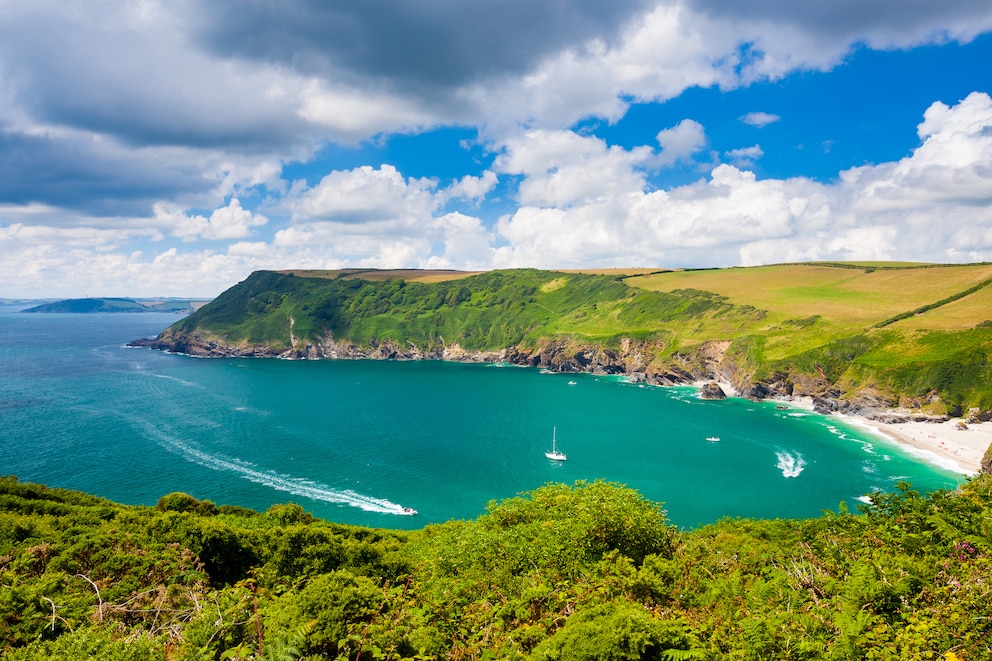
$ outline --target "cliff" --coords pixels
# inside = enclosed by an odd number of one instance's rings
[[[629,278],[532,270],[499,271],[433,282],[410,282],[384,274],[329,273],[323,277],[301,277],[290,273],[258,272],[152,340],[138,340],[131,344],[202,357],[264,357],[290,359],[428,359],[512,363],[556,371],[624,375],[635,381],[663,386],[713,380],[731,385],[734,394],[755,399],[774,397],[813,397],[820,412],[838,411],[893,421],[896,407],[926,418],[963,414],[992,417],[992,322],[976,317],[964,323],[954,302],[966,300],[973,316],[985,314],[981,302],[992,267],[985,265],[937,269],[893,268],[880,279],[878,266],[853,273],[849,267],[790,265],[762,270],[736,269],[698,273],[669,273]],[[822,285],[825,278],[836,278],[835,290],[855,284],[864,291],[837,304],[840,294]],[[891,314],[905,308],[924,310],[914,315]],[[701,284],[721,292],[674,285]],[[818,285],[804,294],[803,278]],[[960,287],[961,296],[947,293]],[[947,328],[950,317],[958,327]]]

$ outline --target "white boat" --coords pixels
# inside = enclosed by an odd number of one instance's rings
[[[711,436],[706,438],[707,441],[714,442],[718,442],[721,440],[720,437],[715,436]]]
[[[567,457],[564,453],[560,452],[557,448],[556,439],[556,426],[553,430],[553,436],[552,449],[549,451],[545,451],[545,455],[548,459],[556,461],[565,461]]]
[[[409,507],[403,507],[401,513],[404,515],[412,516],[418,514],[417,510],[414,509]]]

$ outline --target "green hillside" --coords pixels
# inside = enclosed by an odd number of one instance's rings
[[[235,350],[244,355],[284,355],[288,357],[338,356],[340,346],[379,348],[378,357],[437,357],[457,351],[482,353],[512,350],[513,360],[565,370],[585,368],[644,373],[649,381],[720,377],[747,393],[771,392],[856,399],[870,392],[874,400],[942,413],[962,413],[973,407],[992,412],[992,286],[992,265],[901,265],[841,263],[682,271],[586,273],[526,269],[477,273],[413,271],[257,272],[168,330],[160,339],[160,346],[195,353],[198,345],[211,345],[212,356]]]
[[[0,658],[11,661],[99,658],[104,660],[229,659],[539,659],[543,660],[654,659],[913,659],[976,660],[992,658],[992,475],[967,482],[960,492],[878,494],[855,515],[843,507],[814,520],[728,520],[687,532],[668,525],[662,507],[621,486],[599,482],[549,486],[490,506],[485,516],[404,532],[349,527],[314,519],[296,505],[276,505],[263,513],[215,504],[175,492],[161,498],[156,508],[125,506],[83,494],[0,477]]]
[[[772,378],[776,373],[823,374],[826,382],[851,393],[865,387],[880,388],[894,400],[912,406],[933,393],[941,400],[931,407],[937,412],[992,408],[992,368],[989,364],[992,348],[992,264],[956,265],[871,265],[835,264],[802,264],[736,269],[663,273],[629,279],[628,284],[663,293],[689,287],[711,290],[736,305],[753,306],[768,313],[762,321],[730,338],[744,352],[757,380]]]

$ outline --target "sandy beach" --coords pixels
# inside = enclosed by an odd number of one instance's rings
[[[890,438],[921,458],[925,460],[966,475],[974,475],[980,471],[981,460],[992,441],[992,422],[971,424],[959,419],[936,423],[924,422],[884,423],[860,418],[861,423],[878,430],[882,435]]]
[[[969,423],[961,419],[953,419],[943,422],[924,422],[884,423],[858,416],[838,415],[846,422],[869,429],[924,461],[964,475],[974,475],[980,472],[982,458],[992,442],[992,422]],[[785,400],[789,405],[813,411],[812,398],[798,397]],[[718,382],[723,391],[731,396],[738,394],[731,383]],[[701,388],[708,380],[692,384]]]

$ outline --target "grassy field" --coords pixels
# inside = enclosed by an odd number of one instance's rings
[[[814,315],[821,315],[850,331],[863,330],[894,315],[931,303],[967,289],[992,276],[992,264],[895,269],[855,269],[813,265],[789,265],[697,271],[670,272],[627,278],[627,284],[649,290],[670,292],[677,289],[696,289],[710,291],[727,297],[731,303],[749,305],[768,311],[771,319],[805,318]],[[927,316],[936,323],[943,323],[941,310]]]
[[[723,330],[765,335],[767,358],[779,359],[833,340],[864,332],[884,321],[959,294],[992,277],[992,264],[949,266],[904,265],[879,268],[878,263],[852,265],[800,264],[660,273],[628,278],[629,285],[651,291],[672,292],[683,289],[703,290],[725,296],[731,304],[751,306],[768,313],[763,319],[745,328]],[[992,292],[984,288],[964,298],[898,322],[893,328],[916,329],[971,329],[990,316],[984,303],[992,300]],[[707,324],[687,336],[686,340],[718,333],[722,330]]]

